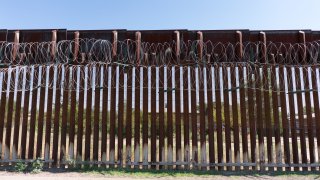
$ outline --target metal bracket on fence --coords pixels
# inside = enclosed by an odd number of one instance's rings
[[[95,89],[101,89],[99,90],[106,88],[102,86],[103,87],[95,87]]]
[[[117,62],[113,62],[113,64],[115,64],[120,65],[125,67],[129,67],[134,66],[130,64],[126,64]]]
[[[292,91],[288,91],[287,95],[288,94],[301,93],[305,92],[309,92],[316,91],[315,89],[306,89],[304,90],[300,90]]]
[[[172,89],[169,88],[162,91],[165,92],[170,92],[175,91],[175,88],[170,88]],[[159,92],[160,94],[160,91]]]
[[[227,89],[223,89],[229,91],[233,91],[241,88],[241,86],[238,86],[233,88]]]

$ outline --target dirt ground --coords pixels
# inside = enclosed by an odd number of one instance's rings
[[[133,176],[125,174],[114,174],[116,175],[93,173],[66,172],[43,172],[36,174],[26,173],[18,173],[14,172],[0,171],[0,179],[3,180],[9,179],[12,180],[18,179],[29,180],[38,180],[42,179],[51,180],[75,180],[106,179],[126,180],[133,179],[173,179],[177,180],[184,179],[190,180],[215,179],[223,180],[232,179],[274,179],[278,180],[283,179],[302,180],[315,179],[320,179],[320,174],[301,174],[279,175],[245,175],[247,174],[239,175],[235,174],[215,175],[193,175],[177,176],[173,175],[153,176],[149,174],[145,176],[143,175]]]

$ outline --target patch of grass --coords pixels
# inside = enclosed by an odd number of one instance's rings
[[[25,162],[20,161],[16,163],[14,167],[14,171],[19,172],[25,172],[26,171],[28,166]]]
[[[77,161],[75,159],[71,158],[67,155],[65,156],[65,160],[64,160],[66,165],[71,168],[72,166],[72,168],[76,166]]]
[[[146,170],[142,169],[131,169],[127,168],[115,169],[110,168],[108,169],[100,167],[92,167],[86,166],[85,168],[77,169],[73,169],[72,171],[83,173],[96,174],[104,175],[109,176],[120,176],[127,177],[125,176],[136,177],[191,177],[200,176],[204,177],[219,176],[236,176],[234,177],[249,176],[255,177],[264,176],[319,176],[319,172],[312,171],[310,172],[286,172],[276,171],[272,172],[248,171],[217,171],[212,170],[208,171],[192,170],[156,170],[150,169]]]
[[[80,169],[75,170],[82,173],[99,174],[111,176],[121,176],[140,177],[168,177],[168,176],[172,177],[191,176],[196,176],[195,171],[188,171],[168,170],[153,170],[133,169],[125,169],[127,168],[121,169],[110,169],[91,167],[86,167],[88,168]],[[198,175],[207,175],[208,173],[204,171],[199,171]]]
[[[43,166],[44,166],[43,160],[42,160],[38,158],[31,163],[31,167],[30,172],[33,173],[39,173],[43,170]]]
[[[13,171],[17,172],[30,173],[38,173],[42,172],[44,165],[44,164],[43,160],[38,158],[38,159],[35,160],[30,163],[28,163],[20,161],[15,164],[13,168]]]

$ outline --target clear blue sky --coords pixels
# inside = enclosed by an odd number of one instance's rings
[[[127,29],[131,30],[140,29],[250,29],[254,30],[263,29],[307,29],[320,30],[320,0],[267,0],[263,1],[259,0],[223,0],[219,1],[209,0],[160,0],[156,1],[150,0],[81,0],[0,0],[0,29],[15,29],[56,28],[79,29]]]

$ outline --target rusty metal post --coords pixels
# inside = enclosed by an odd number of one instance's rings
[[[174,68],[175,72],[175,113],[176,133],[176,162],[178,163],[182,162],[182,158],[181,139],[181,102],[180,93],[181,95],[180,86],[180,44],[180,33],[179,31],[175,31],[176,43],[176,47],[175,51],[176,55],[176,59],[177,65],[176,64]],[[182,167],[177,165],[176,168],[179,169]],[[163,78],[160,80],[163,81]],[[163,98],[165,97],[160,97]]]
[[[135,33],[136,49],[136,65],[139,66],[140,64],[141,52],[140,54],[141,48],[141,32],[137,32]]]
[[[57,37],[57,30],[53,30],[52,32],[51,47],[51,54],[52,62],[54,62],[56,51]]]
[[[116,124],[115,126],[116,112],[116,85],[117,69],[116,65],[112,64],[111,67],[111,93],[110,112],[110,135],[109,156],[109,160],[111,163],[110,167],[114,167],[115,159],[115,132]],[[116,31],[113,31],[113,40],[112,53],[113,60],[114,62],[116,58],[117,46],[117,41],[118,35]]]
[[[265,163],[265,152],[264,145],[265,147],[264,139],[265,131],[264,124],[265,118],[262,113],[263,109],[263,103],[262,96],[263,90],[262,92],[263,84],[263,78],[261,77],[261,73],[260,69],[261,67],[260,65],[256,65],[255,69],[255,73],[256,87],[257,88],[256,93],[257,113],[257,127],[259,146],[259,155],[260,171],[264,171],[265,169],[264,165]],[[264,53],[267,51],[262,50],[262,51],[259,55],[263,58],[257,63],[264,63],[266,62],[265,57],[266,54]],[[265,42],[265,35],[264,33],[260,33],[260,41]],[[264,45],[263,48],[264,50]]]
[[[136,32],[136,40],[137,44],[136,49],[136,57],[135,72],[134,78],[135,82],[135,115],[134,119],[135,123],[134,130],[134,162],[137,163],[140,161],[140,115],[140,74],[141,76],[140,69],[140,65],[139,67],[138,62],[140,59],[140,48],[141,34],[140,32]],[[139,168],[139,166],[135,166],[135,168]]]
[[[156,56],[154,55],[152,55],[152,64],[150,68],[151,74],[151,161],[152,163],[156,163],[156,145],[157,147],[156,130],[157,119],[156,104],[157,104],[156,99],[156,78],[157,80],[156,73]],[[154,165],[153,165],[150,167],[154,169],[157,167]]]
[[[148,114],[148,68],[144,68],[142,69],[143,73],[143,113],[143,120],[142,133],[143,153],[142,159],[143,161],[143,168],[146,169],[148,168],[148,134],[149,130],[148,121],[149,121]],[[145,62],[148,62],[148,54],[145,54]]]
[[[200,124],[200,143],[201,155],[201,159],[200,163],[201,163],[200,167],[202,170],[206,170],[208,168],[203,164],[207,164],[206,149],[206,128],[205,107],[204,91],[205,91],[204,85],[205,81],[204,74],[204,68],[206,68],[203,61],[203,33],[199,31],[197,32],[198,40],[198,56],[199,54],[198,61],[199,61],[198,68],[198,73],[199,93],[199,100]]]
[[[74,32],[74,46],[75,44],[73,55],[73,59],[74,57],[73,62],[74,62],[78,61],[79,51],[80,42],[79,41],[80,35],[79,31],[75,31],[77,32]],[[82,63],[84,63],[84,59],[82,59]]]
[[[13,55],[13,61],[16,61],[17,54],[19,49],[19,41],[20,35],[19,31],[15,31],[14,34],[14,40]]]
[[[232,102],[232,108],[233,126],[234,146],[234,159],[236,163],[240,163],[240,150],[239,131],[239,127],[238,110],[237,92],[236,75],[237,77],[236,70],[236,66],[238,65],[232,64],[230,66],[231,84],[232,93],[231,91]],[[242,53],[242,32],[240,31],[236,31],[237,38],[236,40],[239,44],[240,47],[239,48],[237,52],[236,52],[238,57],[241,58]],[[235,168],[236,170],[240,170],[240,166],[236,166]],[[237,58],[236,61],[239,61]]]
[[[13,160],[17,158],[19,150],[18,152],[19,131],[20,122],[21,106],[22,91],[17,90],[16,103],[15,119],[14,126],[14,134],[13,141],[12,154],[12,158]],[[17,84],[19,81],[23,81],[23,74],[21,74],[21,67],[17,67],[18,69],[16,76],[18,77],[18,81]],[[15,42],[18,44],[19,42],[19,35],[16,34]],[[15,51],[14,49],[15,54],[17,53],[18,49],[18,47],[15,47]],[[20,57],[21,62],[23,59],[23,57]],[[18,87],[19,89],[19,86]]]

